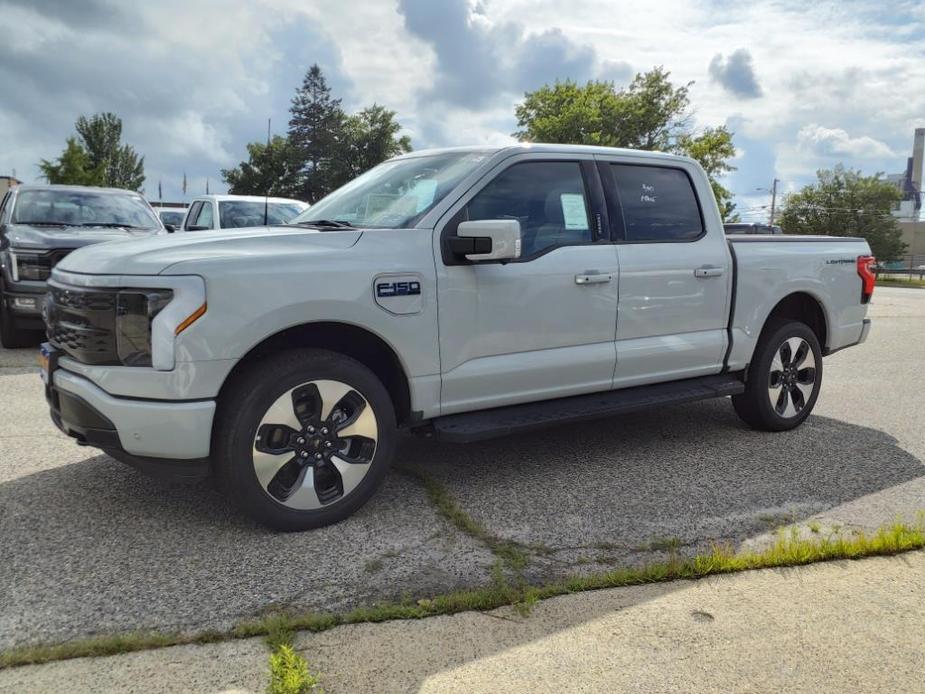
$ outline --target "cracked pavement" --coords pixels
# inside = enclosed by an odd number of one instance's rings
[[[726,400],[695,403],[464,446],[407,438],[399,446],[397,462],[417,468],[445,487],[456,503],[497,538],[524,546],[530,559],[523,576],[534,582],[703,551],[715,543],[754,544],[778,527],[812,520],[828,527],[872,528],[925,510],[925,368],[921,337],[925,332],[925,290],[878,288],[870,311],[875,323],[868,344],[826,358],[823,388],[815,412],[801,429],[783,435],[754,432],[742,426]],[[180,630],[221,629],[270,609],[341,610],[379,600],[426,596],[487,583],[497,558],[483,543],[459,531],[439,514],[416,477],[393,471],[376,497],[352,518],[335,526],[299,534],[276,534],[237,514],[208,483],[190,486],[157,482],[91,449],[78,447],[50,424],[31,350],[0,350],[0,648],[136,629]]]

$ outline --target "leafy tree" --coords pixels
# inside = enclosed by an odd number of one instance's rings
[[[99,186],[103,185],[100,171],[91,168],[89,157],[84,149],[74,137],[69,137],[64,151],[55,161],[41,160],[39,166],[43,176],[49,183],[78,185]]]
[[[112,113],[101,113],[88,117],[80,116],[76,122],[77,138],[69,138],[65,150],[59,158],[57,166],[43,159],[38,166],[50,182],[106,186],[139,191],[144,183],[144,157],[140,157],[130,145],[121,144],[122,120]],[[68,167],[60,166],[67,159]],[[81,167],[75,168],[79,161]],[[57,180],[52,181],[50,174]]]
[[[411,142],[409,136],[399,136],[402,127],[395,119],[395,112],[374,103],[360,112],[345,119],[341,138],[337,148],[336,173],[332,181],[335,187],[345,183],[390,157],[411,151]]]
[[[903,254],[906,248],[897,222],[890,212],[893,204],[901,198],[900,191],[879,173],[872,176],[863,176],[859,170],[847,169],[840,163],[833,170],[817,170],[817,181],[788,196],[778,221],[785,232],[791,234],[825,234],[837,236],[861,236],[867,240],[874,255],[881,261],[895,260]]]
[[[728,162],[737,154],[732,139],[732,133],[724,126],[714,128],[707,128],[698,135],[683,134],[677,137],[676,150],[698,161],[707,173],[723,220],[727,222],[739,222],[739,216],[735,211],[735,205],[732,201],[733,194],[718,181],[723,174],[736,170]]]
[[[302,163],[299,153],[286,137],[276,135],[272,138],[269,144],[256,142],[246,145],[250,158],[232,169],[222,169],[222,176],[231,194],[250,195],[267,195],[300,198],[302,191],[302,182],[301,175]]]
[[[333,97],[319,66],[315,63],[308,70],[291,103],[288,135],[291,143],[298,151],[302,161],[303,190],[299,197],[313,203],[335,188],[331,179],[332,163],[336,161],[337,149],[342,137],[345,115],[341,107],[341,100]]]
[[[514,136],[523,141],[581,144],[663,151],[687,154],[701,163],[708,174],[725,220],[735,217],[731,193],[719,183],[719,176],[735,169],[728,162],[736,154],[731,134],[726,127],[708,128],[696,136],[690,130],[689,89],[692,83],[676,86],[669,80],[670,74],[660,66],[650,71],[637,75],[626,89],[617,90],[611,81],[590,81],[584,86],[570,80],[545,86],[525,95],[524,101],[515,108],[519,129]]]

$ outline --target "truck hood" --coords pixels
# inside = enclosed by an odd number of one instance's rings
[[[12,247],[34,248],[42,250],[79,248],[87,245],[116,240],[139,239],[153,236],[156,232],[152,230],[132,230],[116,228],[62,227],[38,227],[20,224],[9,226],[8,236]]]
[[[322,232],[301,228],[261,227],[247,229],[206,231],[170,234],[85,247],[70,254],[57,265],[56,269],[67,272],[91,274],[140,275],[166,274],[173,265],[183,263],[182,274],[196,274],[196,261],[223,258],[257,258],[288,257],[301,254],[311,255],[352,247],[362,235],[362,231],[352,230]]]

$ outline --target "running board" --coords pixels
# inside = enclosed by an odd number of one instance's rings
[[[551,425],[594,419],[656,407],[738,394],[744,391],[745,385],[737,374],[723,374],[557,399],[445,416],[432,421],[433,438],[448,441],[465,443],[514,434]]]

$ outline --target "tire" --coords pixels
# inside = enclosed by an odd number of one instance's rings
[[[753,428],[766,431],[785,431],[799,426],[810,414],[817,400],[822,381],[823,368],[821,350],[815,333],[804,323],[790,320],[776,320],[765,326],[756,348],[753,360],[748,369],[745,392],[732,397],[734,409],[741,419]]]
[[[319,349],[294,349],[274,354],[253,363],[230,384],[219,400],[213,437],[213,462],[219,481],[239,507],[255,520],[277,530],[298,531],[325,526],[347,518],[369,500],[379,486],[392,460],[397,435],[393,402],[380,380],[366,366],[341,354]]]
[[[15,320],[6,305],[6,297],[0,294],[0,344],[7,349],[33,346],[37,341],[37,331],[27,331],[16,328]]]

